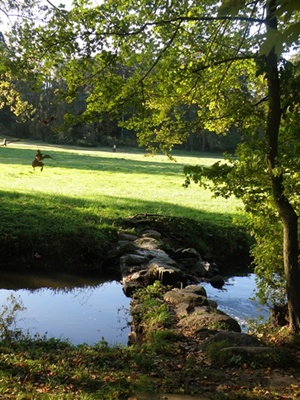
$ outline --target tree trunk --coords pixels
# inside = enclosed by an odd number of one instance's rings
[[[289,323],[291,331],[295,333],[300,333],[300,277],[298,263],[298,217],[293,207],[284,193],[284,182],[283,175],[273,172],[277,165],[278,145],[278,140],[281,117],[281,107],[280,82],[278,68],[278,59],[274,48],[266,58],[266,62],[269,105],[266,131],[267,157],[268,168],[271,178],[274,202],[283,225],[283,253],[289,316]],[[275,15],[277,0],[270,0],[267,4],[267,30],[277,29],[277,20]]]
[[[202,139],[201,152],[205,152],[206,142],[206,135],[204,130],[203,130],[200,135],[201,135]]]

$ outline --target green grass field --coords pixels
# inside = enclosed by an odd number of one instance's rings
[[[217,161],[220,157],[212,156],[191,156],[175,155],[176,162],[170,160],[163,155],[147,156],[142,152],[134,151],[120,150],[116,153],[106,150],[87,150],[75,148],[54,147],[31,143],[33,144],[12,144],[5,148],[0,148],[1,193],[5,194],[18,195],[22,198],[34,199],[39,202],[41,198],[46,202],[57,202],[64,201],[75,207],[92,208],[105,218],[127,217],[136,213],[146,212],[188,217],[201,220],[205,214],[214,214],[213,218],[236,215],[241,213],[238,209],[240,203],[236,200],[212,199],[210,192],[193,185],[186,189],[182,187],[184,181],[183,166],[196,164],[209,165]],[[37,167],[34,172],[31,165],[38,147],[42,152],[50,154],[55,160],[46,159],[43,173]]]
[[[94,250],[97,241],[102,241],[115,231],[117,222],[141,213],[159,214],[166,217],[180,217],[202,222],[206,221],[221,225],[231,224],[233,219],[242,218],[241,204],[235,199],[226,200],[221,198],[213,199],[211,193],[193,185],[186,189],[182,185],[184,181],[183,165],[210,165],[221,158],[210,155],[175,154],[176,163],[163,155],[147,156],[141,151],[121,149],[114,153],[109,149],[88,149],[45,145],[40,143],[10,143],[7,147],[0,147],[1,197],[1,226],[0,231],[2,243],[6,245],[1,255],[6,258],[11,254],[25,252],[38,253],[50,254],[53,248],[61,248],[61,252],[75,252],[78,243],[85,247],[90,254],[82,254],[82,257],[95,257]],[[42,173],[38,167],[34,171],[31,165],[38,147],[45,154],[50,154],[54,158],[44,160],[45,167]]]

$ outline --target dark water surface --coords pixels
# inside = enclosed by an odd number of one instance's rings
[[[45,335],[49,338],[53,337],[69,341],[75,345],[83,343],[94,344],[103,338],[110,344],[127,344],[128,334],[130,330],[128,325],[129,319],[129,307],[130,299],[124,295],[121,284],[114,280],[105,281],[101,280],[64,274],[38,275],[5,274],[0,273],[0,304],[4,305],[7,299],[12,293],[17,300],[21,300],[26,310],[18,315],[17,326],[32,336],[36,334]]]
[[[124,295],[121,284],[117,281],[82,277],[64,274],[40,275],[27,275],[4,273],[0,273],[0,306],[6,304],[8,297],[12,294],[16,299],[21,301],[26,309],[18,315],[17,326],[32,336],[36,334],[45,335],[49,338],[67,339],[75,345],[85,343],[92,345],[98,342],[103,338],[111,345],[116,344],[127,344],[127,340],[130,329],[128,325],[130,318],[129,313],[130,299]],[[216,301],[220,309],[237,319],[245,332],[248,328],[247,319],[257,319],[259,315],[267,316],[267,310],[260,307],[257,302],[253,302],[249,299],[256,287],[253,273],[246,276],[239,276],[227,278],[223,290],[214,289],[209,283],[204,285],[209,298]]]

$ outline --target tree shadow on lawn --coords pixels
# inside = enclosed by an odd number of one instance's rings
[[[62,271],[72,272],[76,271],[87,272],[95,269],[99,271],[112,250],[112,243],[117,243],[119,230],[124,228],[124,223],[137,214],[159,214],[159,219],[164,221],[163,226],[172,226],[173,231],[178,237],[182,236],[182,243],[188,245],[196,247],[201,251],[211,248],[222,258],[222,252],[235,254],[242,251],[247,242],[245,231],[232,225],[232,219],[235,215],[224,215],[199,211],[185,207],[161,202],[136,200],[106,196],[101,196],[101,202],[72,198],[64,196],[37,196],[33,193],[1,192],[2,200],[0,206],[0,268],[18,263],[26,265],[31,268],[46,265],[50,268],[57,268]]]
[[[105,171],[119,173],[137,174],[170,175],[183,175],[183,166],[186,164],[171,161],[166,157],[165,162],[158,161],[154,156],[145,157],[145,161],[133,160],[129,158],[122,158],[120,152],[115,155],[107,152],[107,156],[99,150],[99,155],[87,154],[78,154],[75,149],[74,152],[60,151],[56,153],[54,151],[41,149],[43,154],[50,154],[54,160],[48,159],[44,161],[45,168],[61,168],[85,170],[98,171]],[[29,167],[33,170],[31,164],[35,157],[36,150],[25,149],[21,148],[8,148],[0,152],[0,164],[13,165],[23,165]],[[211,158],[217,160],[223,156],[216,157],[215,155],[209,156],[206,154],[195,157],[195,163],[200,162],[201,158]],[[39,172],[40,167],[33,172]],[[127,157],[129,153],[124,153]]]

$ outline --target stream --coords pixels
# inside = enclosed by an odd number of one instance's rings
[[[127,345],[130,317],[129,313],[130,299],[124,295],[121,284],[115,280],[104,280],[63,274],[41,275],[26,275],[6,273],[0,273],[0,314],[2,314],[4,305],[8,303],[9,296],[13,295],[15,299],[24,305],[25,309],[16,316],[16,327],[33,337],[37,335],[64,340],[68,340],[75,345],[84,343],[92,345],[104,339],[109,345],[120,344]],[[227,278],[222,290],[215,289],[209,284],[204,285],[209,298],[216,301],[220,310],[237,319],[245,333],[248,328],[247,319],[257,319],[260,314],[265,318],[268,314],[266,309],[259,307],[258,303],[249,299],[253,294],[255,287],[254,274]]]
[[[105,280],[75,276],[66,274],[36,275],[7,274],[0,273],[1,288],[0,293],[0,313],[3,306],[11,295],[26,308],[17,315],[16,327],[32,337],[37,335],[64,340],[68,340],[75,345],[84,343],[92,345],[104,339],[109,345],[120,344],[127,345],[129,331],[129,311],[130,299],[125,296],[122,290],[122,286],[117,280]]]
[[[243,332],[247,332],[249,327],[249,321],[253,320],[254,322],[260,320],[260,322],[266,321],[269,315],[268,308],[259,304],[258,301],[249,299],[254,297],[254,293],[256,288],[255,278],[255,274],[248,274],[246,275],[229,277],[225,279],[225,283],[222,289],[213,288],[210,284],[204,284],[208,298],[217,302],[218,308],[237,320],[240,325]]]

